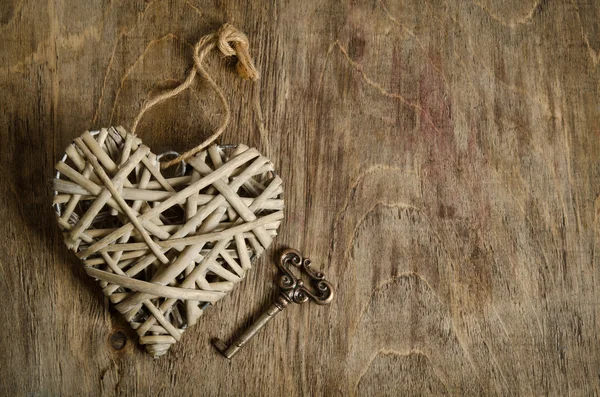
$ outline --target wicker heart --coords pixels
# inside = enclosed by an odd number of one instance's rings
[[[87,274],[98,280],[104,293],[137,332],[148,353],[156,357],[164,354],[182,335],[187,328],[195,324],[205,308],[225,296],[245,275],[251,264],[270,244],[283,217],[282,181],[274,172],[272,164],[255,149],[244,146],[212,146],[180,165],[177,176],[162,176],[156,156],[140,140],[120,127],[110,128],[94,133],[86,132],[66,149],[65,156],[56,166],[54,206],[66,243],[83,261]]]

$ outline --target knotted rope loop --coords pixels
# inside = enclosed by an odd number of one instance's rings
[[[178,86],[145,102],[132,124],[131,133],[135,133],[138,125],[145,112],[154,106],[177,95],[190,87],[198,73],[206,80],[219,98],[225,113],[222,122],[212,135],[203,142],[174,159],[160,164],[162,169],[167,168],[190,158],[215,141],[225,131],[230,119],[230,107],[223,93],[212,77],[207,72],[203,64],[204,59],[215,47],[226,57],[234,56],[237,58],[236,71],[242,78],[255,81],[259,79],[259,74],[253,63],[252,59],[249,53],[249,43],[246,35],[230,24],[225,24],[216,32],[204,36],[195,44],[193,53],[194,67],[189,71],[185,81]]]

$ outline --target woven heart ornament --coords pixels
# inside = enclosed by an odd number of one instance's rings
[[[163,355],[202,314],[205,308],[221,299],[243,279],[253,260],[261,255],[273,239],[283,217],[282,181],[275,173],[271,162],[255,149],[242,145],[219,146],[212,143],[224,132],[230,118],[230,108],[221,90],[203,67],[203,60],[211,50],[218,49],[222,55],[237,58],[236,72],[245,79],[258,80],[258,75],[248,51],[247,37],[231,25],[225,24],[215,33],[202,37],[194,47],[194,66],[180,85],[145,102],[134,121],[130,133],[119,127],[84,133],[68,146],[62,159],[57,163],[53,203],[67,246],[81,258],[87,274],[98,280],[103,292],[137,332],[148,353],[156,357]],[[134,133],[144,113],[152,107],[190,87],[196,76],[202,77],[217,94],[223,107],[223,121],[210,138],[174,159],[162,163]]]
[[[242,145],[235,147],[221,147],[214,145],[187,160],[187,169],[179,176],[167,178],[162,175],[156,156],[137,138],[120,127],[100,130],[96,135],[86,132],[67,148],[64,158],[55,166],[58,172],[54,182],[54,204],[59,225],[64,233],[66,244],[82,259],[86,273],[98,280],[103,292],[136,330],[147,351],[155,357],[164,354],[181,336],[188,327],[195,324],[206,306],[220,300],[243,278],[253,259],[261,255],[271,242],[283,216],[283,207],[281,179],[275,175],[271,162],[256,150]]]

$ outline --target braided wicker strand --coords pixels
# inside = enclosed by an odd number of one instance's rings
[[[271,162],[254,149],[241,145],[234,147],[211,146],[189,158],[187,170],[180,176],[164,177],[155,155],[140,140],[120,127],[111,128],[93,134],[86,132],[67,148],[64,158],[56,165],[57,175],[53,182],[55,208],[59,225],[63,231],[66,243],[82,260],[87,274],[98,280],[104,293],[138,333],[140,342],[155,358],[164,354],[179,340],[187,328],[197,323],[205,308],[221,299],[243,279],[254,258],[260,256],[273,240],[283,216],[282,181],[275,174]]]

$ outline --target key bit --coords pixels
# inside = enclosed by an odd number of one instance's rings
[[[217,338],[212,341],[213,345],[229,360],[264,327],[274,316],[282,311],[292,302],[301,304],[311,300],[320,305],[327,305],[331,303],[334,295],[333,286],[325,279],[324,274],[313,269],[311,260],[303,257],[301,253],[294,249],[286,249],[281,255],[277,265],[281,273],[278,279],[279,293],[269,307],[228,347],[222,340]],[[294,266],[308,275],[314,290],[309,289],[300,278],[296,277],[291,270]]]

